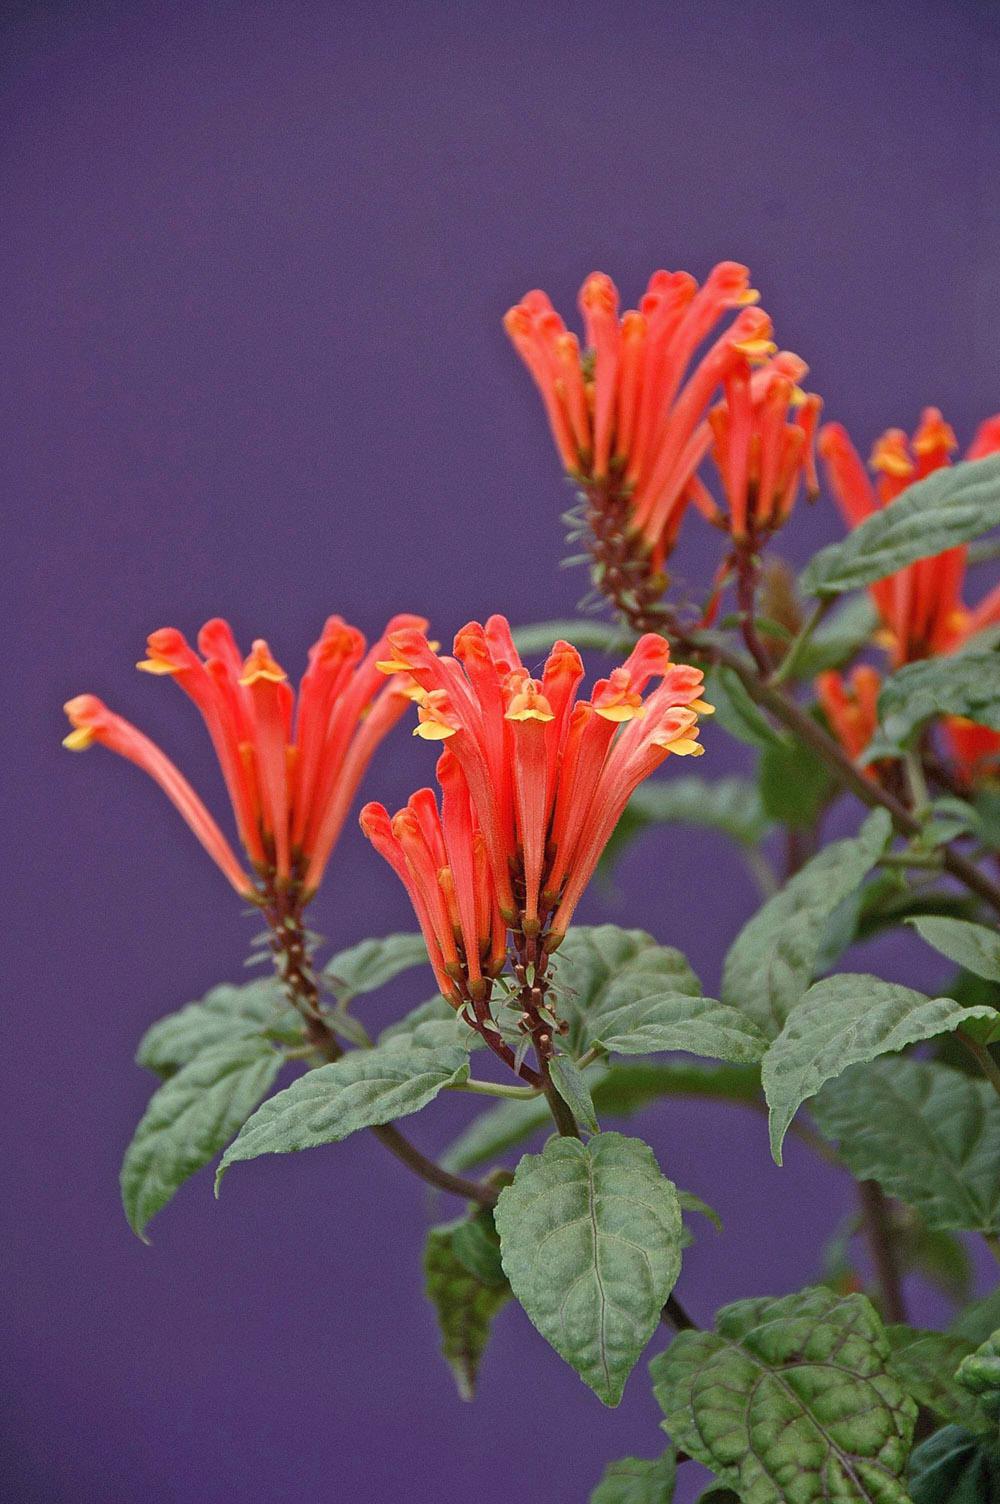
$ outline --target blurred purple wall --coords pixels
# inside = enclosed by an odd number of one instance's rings
[[[963,435],[999,403],[1000,10],[978,3],[539,3],[60,3],[8,4],[2,10],[3,475],[16,647],[7,657],[7,989],[5,1211],[13,1328],[4,1497],[20,1504],[222,1504],[231,1501],[581,1501],[611,1455],[658,1451],[657,1415],[640,1369],[618,1413],[605,1412],[513,1308],[500,1318],[475,1407],[456,1401],[420,1284],[424,1193],[369,1139],[238,1169],[217,1206],[202,1173],[154,1225],[152,1249],[132,1237],[118,1207],[117,1165],[152,1083],[130,1063],[142,1028],[222,978],[239,980],[248,927],[224,884],[152,786],[101,752],[80,760],[59,752],[62,700],[92,689],[147,727],[207,791],[218,794],[200,728],[177,692],[131,672],[148,629],[227,613],[243,638],[262,632],[292,669],[334,609],[373,634],[393,609],[424,610],[445,639],[467,619],[500,608],[519,621],[570,613],[584,580],[559,570],[565,497],[534,393],[501,334],[500,315],[526,288],[541,284],[568,311],[585,272],[608,269],[631,302],[658,264],[704,273],[720,257],[747,260],[784,343],[811,360],[815,386],[861,441],[937,401]],[[770,1166],[762,1120],[674,1105],[641,1120],[667,1172],[720,1208],[727,1235],[703,1234],[687,1258],[680,1291],[701,1320],[723,1299],[794,1288],[814,1276],[816,1243],[848,1205],[846,1185],[792,1149],[784,1172]],[[730,848],[708,837],[666,831],[643,838],[623,865],[617,894],[594,892],[586,916],[641,924],[687,949],[709,986],[752,897]],[[316,924],[338,944],[411,924],[401,890],[351,830],[316,908]],[[401,733],[375,767],[368,790],[392,803],[430,775],[429,752]],[[831,507],[799,512],[784,544],[797,560],[839,531]],[[423,1145],[442,1146],[469,1110],[448,1100],[414,1129]],[[718,543],[691,518],[684,573],[703,581]],[[889,974],[926,981],[927,954],[882,951]],[[430,989],[424,977],[370,1007],[377,1022]],[[739,763],[722,733],[707,734],[706,775]]]

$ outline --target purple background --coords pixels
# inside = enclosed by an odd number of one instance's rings
[[[704,272],[722,256],[748,261],[783,341],[813,362],[813,383],[860,441],[938,401],[964,436],[997,403],[1000,28],[995,4],[559,3],[39,3],[3,9],[3,462],[15,645],[8,701],[7,1029],[6,1288],[13,1295],[7,1497],[20,1503],[215,1504],[233,1500],[582,1500],[610,1456],[658,1451],[657,1415],[640,1368],[618,1413],[604,1411],[513,1308],[500,1317],[475,1407],[456,1401],[421,1290],[418,1249],[428,1210],[423,1192],[369,1139],[238,1169],[217,1206],[204,1172],[154,1224],[152,1249],[128,1232],[117,1201],[117,1165],[152,1083],[130,1063],[148,1022],[240,970],[248,929],[231,894],[151,784],[101,752],[76,760],[58,751],[63,699],[97,691],[159,738],[214,801],[219,785],[193,714],[171,686],[132,674],[148,629],[228,614],[243,639],[262,632],[293,670],[330,610],[375,633],[393,609],[424,610],[442,635],[495,608],[521,621],[570,613],[584,581],[557,569],[565,497],[535,396],[499,329],[503,310],[536,284],[568,311],[588,270],[608,269],[631,302],[658,264]],[[849,1204],[848,1187],[793,1148],[784,1172],[769,1165],[762,1120],[694,1106],[662,1107],[640,1121],[670,1175],[720,1208],[727,1235],[701,1234],[685,1265],[680,1292],[702,1321],[722,1299],[794,1288],[815,1275],[817,1242]],[[641,924],[687,949],[709,987],[752,895],[724,842],[672,830],[646,836],[624,862],[617,894],[593,892],[586,916]],[[314,914],[336,944],[411,924],[401,889],[350,830]],[[374,767],[367,790],[391,803],[429,776],[432,754],[401,733]],[[839,531],[831,506],[798,514],[784,544],[797,560]],[[470,1110],[450,1099],[415,1126],[421,1144],[441,1147]],[[714,563],[718,541],[691,518],[683,570],[697,583]],[[377,1023],[430,990],[414,976],[369,1010]],[[928,955],[882,951],[888,974],[927,981]],[[737,765],[741,754],[710,732],[706,774]]]

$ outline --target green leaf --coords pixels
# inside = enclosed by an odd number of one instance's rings
[[[673,948],[661,946],[648,934],[640,930],[625,930],[613,925],[573,926],[555,956],[555,992],[559,1014],[570,1026],[565,1045],[572,1054],[581,1054],[589,1042],[589,1016],[600,1013],[611,986],[625,979],[658,979],[664,992],[681,993],[695,997],[701,993],[700,984],[683,955]]]
[[[663,1306],[680,1272],[681,1214],[674,1185],[662,1175],[650,1148],[639,1140],[604,1132],[585,1144],[573,1138],[552,1138],[540,1155],[525,1156],[518,1166],[513,1184],[501,1192],[495,1213],[504,1266],[514,1292],[540,1333],[609,1407],[619,1404],[626,1378],[656,1327]]]
[[[904,1058],[882,1060],[851,1070],[825,1087],[812,1108],[819,1130],[839,1144],[840,1155],[857,1179],[876,1179],[888,1193],[917,1207],[930,1228],[962,1228],[995,1234],[1000,1232],[1000,1101],[988,1083],[940,1064]]]
[[[290,1042],[300,1042],[302,1032],[300,1018],[289,1006],[284,992],[277,980],[268,978],[238,986],[222,984],[211,989],[200,1001],[191,1003],[154,1023],[141,1038],[136,1057],[136,1063],[166,1078],[194,1059],[199,1052],[239,1040],[269,1035]]]
[[[715,665],[706,676],[704,696],[715,708],[715,719],[733,737],[747,745],[762,749],[774,745],[788,745],[787,737],[773,727],[762,710],[750,696],[735,670],[723,665]]]
[[[875,512],[839,542],[826,547],[813,557],[800,579],[802,593],[822,596],[837,595],[883,579],[919,559],[926,558],[983,535],[1000,524],[1000,455],[943,468],[910,486],[889,505]]]
[[[796,678],[809,679],[826,670],[838,668],[849,662],[868,644],[879,625],[879,616],[868,593],[860,593],[841,604],[820,624],[798,655]]]
[[[489,1338],[493,1318],[510,1297],[508,1284],[489,1284],[481,1282],[456,1252],[455,1240],[464,1223],[459,1221],[429,1229],[425,1246],[424,1263],[426,1293],[437,1314],[442,1343],[442,1353],[452,1370],[460,1396],[466,1400],[472,1400],[481,1359]]]
[[[587,617],[579,619],[561,619],[513,628],[512,634],[515,645],[522,656],[547,655],[556,640],[565,640],[581,650],[598,650],[612,655],[630,652],[635,640],[619,628],[596,619]]]
[[[842,973],[814,984],[791,1012],[781,1032],[769,1050],[762,1067],[762,1082],[770,1110],[770,1137],[775,1163],[781,1164],[781,1146],[791,1120],[801,1103],[853,1064],[900,1050],[909,1044],[955,1030],[971,1019],[991,1016],[988,1007],[963,1008],[950,997],[929,998],[911,989],[864,974]]]
[[[233,1137],[266,1094],[279,1072],[283,1058],[264,1038],[235,1039],[203,1049],[165,1081],[153,1095],[125,1155],[120,1176],[123,1205],[130,1225],[141,1238],[151,1217],[168,1203],[181,1184],[212,1158]]]
[[[499,1240],[491,1207],[484,1209],[454,1224],[450,1243],[455,1256],[465,1269],[483,1285],[492,1288],[510,1288],[502,1267]],[[513,1177],[508,1176],[506,1183]]]
[[[887,1504],[908,1504],[902,1479],[917,1409],[891,1370],[886,1336],[870,1301],[856,1294],[841,1298],[820,1287],[785,1298],[742,1301],[723,1308],[716,1317],[717,1332],[681,1332],[651,1366],[655,1390],[675,1445],[712,1469],[747,1504],[805,1504],[834,1499]]]
[[[590,1085],[597,1112],[607,1117],[628,1117],[662,1097],[675,1096],[725,1100],[745,1105],[757,1105],[761,1100],[759,1072],[752,1068],[723,1065],[705,1066],[672,1059],[668,1062],[616,1063],[601,1074],[590,1072]],[[481,1166],[532,1136],[535,1132],[552,1124],[544,1099],[506,1101],[483,1113],[454,1141],[442,1160],[446,1167],[459,1173]]]
[[[1000,1419],[1000,1330],[995,1330],[976,1350],[963,1358],[955,1374],[956,1382],[972,1397],[994,1432]]]
[[[879,697],[879,717],[885,739],[891,747],[900,748],[909,744],[917,731],[929,721],[944,715],[962,716],[1000,732],[1000,651],[961,652],[901,666],[883,685]]]
[[[978,1345],[986,1340],[1000,1324],[1000,1284],[992,1292],[971,1304],[955,1318],[950,1327],[951,1333],[966,1338],[972,1343]]]
[[[668,1448],[658,1459],[650,1460],[627,1457],[608,1464],[600,1482],[591,1493],[589,1504],[669,1504],[673,1497],[676,1478],[676,1458],[672,1448]]]
[[[569,1107],[575,1119],[591,1134],[599,1133],[600,1129],[589,1086],[582,1073],[570,1057],[563,1055],[552,1057],[549,1066],[552,1081],[561,1098]]]
[[[773,743],[763,750],[758,769],[760,799],[765,813],[769,819],[799,829],[811,829],[830,800],[837,786],[825,764],[802,741],[791,744]]]
[[[909,1466],[910,1492],[913,1504],[993,1504],[1000,1495],[1000,1447],[956,1426],[947,1426],[933,1435],[913,1452]]]
[[[405,970],[427,964],[426,944],[420,934],[398,933],[382,938],[367,939],[333,956],[323,968],[323,979],[343,1004],[358,995],[376,990]]]
[[[927,916],[913,918],[908,921],[928,944],[962,967],[990,981],[1000,982],[1000,938],[995,930],[979,924],[948,917]]]
[[[789,1014],[811,983],[824,938],[825,926],[840,903],[858,888],[884,851],[891,834],[891,820],[884,810],[876,810],[869,816],[855,838],[834,842],[814,857],[742,928],[725,959],[721,993],[723,1001],[740,1010],[772,1038],[779,1033]]]
[[[412,1036],[415,1030],[428,1023],[439,1026],[440,1037],[449,1042],[455,1041],[470,1049],[485,1047],[481,1037],[475,1034],[441,995],[437,994],[414,1008],[401,1018],[388,1025],[379,1034],[376,1042],[380,1045],[403,1036]],[[427,1039],[427,1030],[422,1030],[420,1038]]]
[[[461,1045],[443,1040],[439,1031],[449,1024],[425,1023],[410,1035],[400,1036],[370,1050],[352,1052],[332,1063],[307,1072],[263,1105],[249,1120],[222,1159],[216,1178],[216,1190],[230,1165],[271,1153],[286,1153],[340,1141],[354,1132],[417,1112],[435,1097],[443,1087],[457,1084],[468,1078],[468,1055]]]
[[[769,1045],[766,1036],[739,1009],[716,1000],[663,990],[656,977],[628,975],[612,980],[602,997],[598,1009],[585,1019],[588,1044],[598,1044],[614,1054],[639,1055],[670,1051],[679,1051],[741,1063],[754,1063],[762,1059]]]
[[[757,845],[768,832],[770,823],[764,813],[757,787],[751,780],[735,776],[710,781],[691,775],[641,783],[631,798],[601,859],[606,869],[611,868],[621,851],[634,837],[649,826],[659,824],[680,824],[718,831],[747,846]]]
[[[723,1223],[718,1213],[702,1199],[691,1192],[678,1189],[677,1194],[682,1213],[697,1213],[707,1218],[720,1233],[723,1229]]]
[[[952,1334],[912,1328],[902,1324],[886,1326],[886,1335],[891,1351],[891,1368],[910,1395],[942,1420],[965,1426],[969,1430],[984,1431],[989,1429],[989,1420],[965,1387],[956,1380],[955,1373],[959,1365],[973,1350],[970,1343]]]

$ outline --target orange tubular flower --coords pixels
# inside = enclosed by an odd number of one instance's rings
[[[309,654],[309,663],[296,696],[264,640],[257,640],[245,662],[227,622],[215,618],[201,629],[197,654],[176,628],[157,630],[147,640],[147,657],[137,665],[143,672],[172,676],[199,709],[211,737],[234,812],[236,826],[255,876],[246,873],[212,816],[169,758],[136,728],[91,695],[77,696],[64,706],[73,728],[63,745],[81,751],[96,741],[139,765],[158,783],[236,890],[256,900],[280,890],[296,894],[300,907],[313,896],[364,772],[377,745],[402,715],[408,700],[403,685],[386,683],[377,664],[385,657],[389,635],[403,629],[422,631],[428,623],[415,616],[395,616],[377,644],[366,653],[363,635],[333,615]]]
[[[759,294],[750,287],[747,268],[725,261],[716,266],[701,287],[687,272],[655,271],[638,309],[618,315],[619,297],[613,281],[601,272],[588,277],[579,295],[588,350],[585,356],[544,293],[533,290],[505,316],[505,329],[539,388],[563,467],[586,493],[599,541],[606,542],[609,565],[626,559],[625,540],[658,570],[673,548],[694,475],[713,440],[705,412],[713,395],[733,373],[773,354],[770,319],[754,305]],[[696,362],[698,349],[730,310],[740,311]]]
[[[381,804],[368,804],[361,813],[362,829],[404,882],[421,925],[441,991],[457,1009],[469,1004],[481,1024],[494,979],[504,970],[510,930],[519,979],[529,965],[543,990],[547,960],[563,938],[575,908],[631,793],[668,755],[699,755],[698,716],[712,710],[701,697],[703,676],[697,668],[670,664],[666,641],[653,633],[640,639],[626,663],[595,684],[589,699],[576,699],[584,671],[578,652],[567,642],[556,642],[539,679],[532,678],[517,654],[506,619],[495,615],[484,625],[470,623],[456,635],[453,658],[438,655],[418,628],[391,632],[386,672],[404,674],[416,688],[419,737],[447,742],[436,767],[442,806],[430,789],[422,789],[392,819]],[[660,682],[644,699],[642,695],[654,679]]]
[[[818,699],[831,730],[847,754],[855,761],[862,755],[874,737],[878,722],[877,704],[881,681],[878,671],[869,665],[857,665],[846,679],[838,671],[827,671],[816,677],[815,686]],[[875,774],[868,768],[866,774],[874,779]]]
[[[882,643],[888,649],[893,667],[958,650],[977,632],[1000,622],[1000,587],[996,587],[974,609],[964,605],[963,592],[967,551],[964,545],[916,562],[869,587],[882,624]],[[912,440],[900,429],[887,429],[875,444],[869,463],[877,478],[873,485],[844,427],[830,423],[821,430],[818,445],[836,501],[848,525],[854,528],[882,506],[889,505],[913,482],[948,464],[957,446],[956,436],[937,408],[926,408]],[[957,765],[968,778],[1000,754],[1000,735],[967,722],[950,721],[944,727]],[[1000,451],[1000,414],[982,422],[965,458],[975,460]]]

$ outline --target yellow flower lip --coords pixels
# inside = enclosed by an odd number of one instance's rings
[[[442,721],[434,720],[428,720],[419,723],[414,729],[412,734],[425,740],[432,741],[444,740],[456,734],[457,728],[451,727]]]
[[[62,740],[62,747],[72,751],[83,751],[91,746],[95,738],[95,733],[93,727],[82,726],[74,729]]]
[[[152,657],[136,662],[136,668],[141,671],[155,675],[172,675],[179,671],[178,667],[160,658]]]
[[[597,715],[610,722],[617,723],[622,723],[643,717],[646,713],[645,707],[641,705],[635,706],[624,703],[605,706],[594,706]]]

